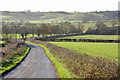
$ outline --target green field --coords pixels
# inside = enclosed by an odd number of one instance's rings
[[[16,38],[16,34],[8,34],[9,39],[10,37],[15,38]],[[0,38],[6,38],[4,36],[6,35],[4,34],[0,34]],[[18,34],[17,33],[17,38],[22,38],[22,36]],[[28,34],[27,37],[33,37],[33,35],[32,34]],[[35,35],[34,33],[34,37],[37,37],[36,33]],[[40,36],[42,36],[41,34]],[[24,35],[24,37],[25,37],[25,36]]]
[[[0,16],[1,17],[4,19],[6,18],[10,18],[12,16]]]
[[[0,41],[0,43],[5,43],[5,41]]]
[[[76,42],[49,42],[60,47],[66,48],[72,51],[82,54],[87,54],[88,55],[101,57],[111,59],[115,59],[113,60],[118,61],[118,44],[116,43],[90,43]]]
[[[118,35],[79,35],[81,36],[76,36],[64,37],[59,37],[59,39],[93,39],[106,40],[117,40],[118,39]]]

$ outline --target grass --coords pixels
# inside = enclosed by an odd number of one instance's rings
[[[7,19],[5,18],[10,18],[12,16],[1,16],[2,18]]]
[[[0,43],[5,43],[5,41],[0,41]]]
[[[118,35],[78,35],[80,36],[75,36],[63,37],[59,37],[59,39],[92,39],[105,40],[118,40]]]
[[[85,28],[84,27],[85,31],[87,31],[88,28],[93,28],[94,29],[97,22],[92,22],[92,21],[88,23],[86,23],[84,24]]]
[[[50,23],[50,21],[44,21],[40,20],[42,21],[28,21],[31,23]]]
[[[78,42],[49,42],[60,47],[66,48],[70,50],[81,54],[82,53],[83,54],[87,54],[88,55],[100,57],[107,58],[112,60],[112,59],[116,61],[118,61],[118,44],[116,43],[92,43]]]
[[[60,77],[61,78],[74,78],[74,74],[73,76],[72,73],[68,70],[67,69],[63,63],[62,62],[61,63],[59,59],[55,57],[50,53],[48,48],[46,46],[38,44],[33,43],[26,41],[28,43],[32,44],[37,45],[43,48],[45,52],[50,59],[54,64],[57,70]]]
[[[7,61],[3,62],[2,63],[2,69],[1,67],[2,71],[1,69],[0,74],[2,74],[8,71],[14,67],[19,63],[21,62],[23,58],[27,55],[30,49],[30,47],[27,47],[25,51],[22,53],[16,54],[9,59],[9,61],[5,62]]]

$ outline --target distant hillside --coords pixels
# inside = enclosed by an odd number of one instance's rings
[[[17,20],[16,21],[20,20],[21,21],[25,21],[33,23],[57,23],[66,21],[75,22],[80,22],[85,18],[86,18],[90,21],[104,21],[117,20],[118,16],[118,11],[109,11],[93,12],[89,12],[85,13],[79,12],[66,12],[62,11],[54,12],[29,12],[31,11],[25,12],[17,12],[3,11],[2,14],[2,20],[5,21],[11,21],[9,22],[13,21]]]

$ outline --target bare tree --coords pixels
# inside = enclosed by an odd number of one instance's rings
[[[10,29],[9,25],[6,24],[8,23],[3,22],[2,25],[2,38],[6,38],[4,39],[8,42],[10,41],[8,40],[9,38]]]
[[[35,28],[35,32],[38,36],[39,37],[42,32],[41,25],[39,25]]]
[[[51,30],[50,29],[48,26],[48,24],[42,24],[41,27],[42,32],[41,30],[42,34],[42,36],[45,37],[46,35],[46,34],[50,33]]]

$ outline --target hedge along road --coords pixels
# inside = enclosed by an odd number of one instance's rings
[[[54,66],[53,66],[51,61],[49,59],[43,49],[43,48],[40,47],[36,45],[29,44],[27,42],[27,46],[28,45],[31,47],[31,50],[27,58],[23,61],[21,66],[17,69],[11,73],[6,76],[5,78],[57,78]]]

